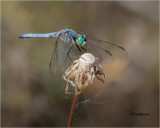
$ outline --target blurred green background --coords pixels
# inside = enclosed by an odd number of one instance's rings
[[[75,2],[71,1],[65,2],[47,1],[49,2],[41,1],[37,2],[31,1],[26,2],[18,1],[1,1],[1,58],[2,62],[1,75],[1,98],[2,102],[1,109],[1,125],[8,127],[62,127],[66,127],[68,119],[70,106],[70,102],[72,102],[71,96],[66,98],[64,91],[66,83],[62,78],[63,73],[61,70],[54,76],[50,74],[49,67],[49,62],[54,46],[55,39],[32,38],[28,39],[19,39],[18,36],[25,33],[46,33],[58,31],[67,28],[71,28],[77,31],[81,31],[86,33],[93,34],[98,38],[117,44],[125,48],[128,53],[128,57],[124,59],[117,59],[114,64],[102,64],[107,77],[104,84],[95,79],[94,84],[88,89],[89,99],[95,96],[96,100],[100,104],[93,104],[88,100],[89,105],[83,104],[77,110],[77,115],[73,121],[73,126],[81,126],[85,127],[90,126],[102,126],[106,127],[129,126],[144,127],[149,126],[151,127],[159,125],[159,77],[159,55],[158,51],[159,47],[159,2],[139,1],[135,1],[129,2],[125,1],[87,2]],[[130,116],[131,112],[138,113],[149,113],[149,116]],[[94,95],[103,90],[98,97]]]

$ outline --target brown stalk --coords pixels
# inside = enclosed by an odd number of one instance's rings
[[[75,107],[77,101],[78,95],[81,93],[78,92],[74,94],[74,96],[72,104],[70,111],[70,113],[68,123],[68,128],[70,128],[72,126],[72,122],[74,113]]]

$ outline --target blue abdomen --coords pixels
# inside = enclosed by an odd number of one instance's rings
[[[54,33],[47,33],[43,34],[35,33],[28,33],[20,35],[19,38],[30,38],[35,37],[48,38],[56,38],[57,34],[57,32],[52,32]]]

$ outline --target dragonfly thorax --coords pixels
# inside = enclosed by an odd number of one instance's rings
[[[78,36],[76,40],[76,44],[80,45],[84,45],[86,40],[86,36],[84,35],[78,35]]]

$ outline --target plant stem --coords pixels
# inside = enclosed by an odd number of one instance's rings
[[[74,96],[72,104],[70,111],[69,119],[68,124],[68,128],[70,128],[71,127],[73,118],[75,107],[79,93],[80,92],[78,92],[74,94]]]

